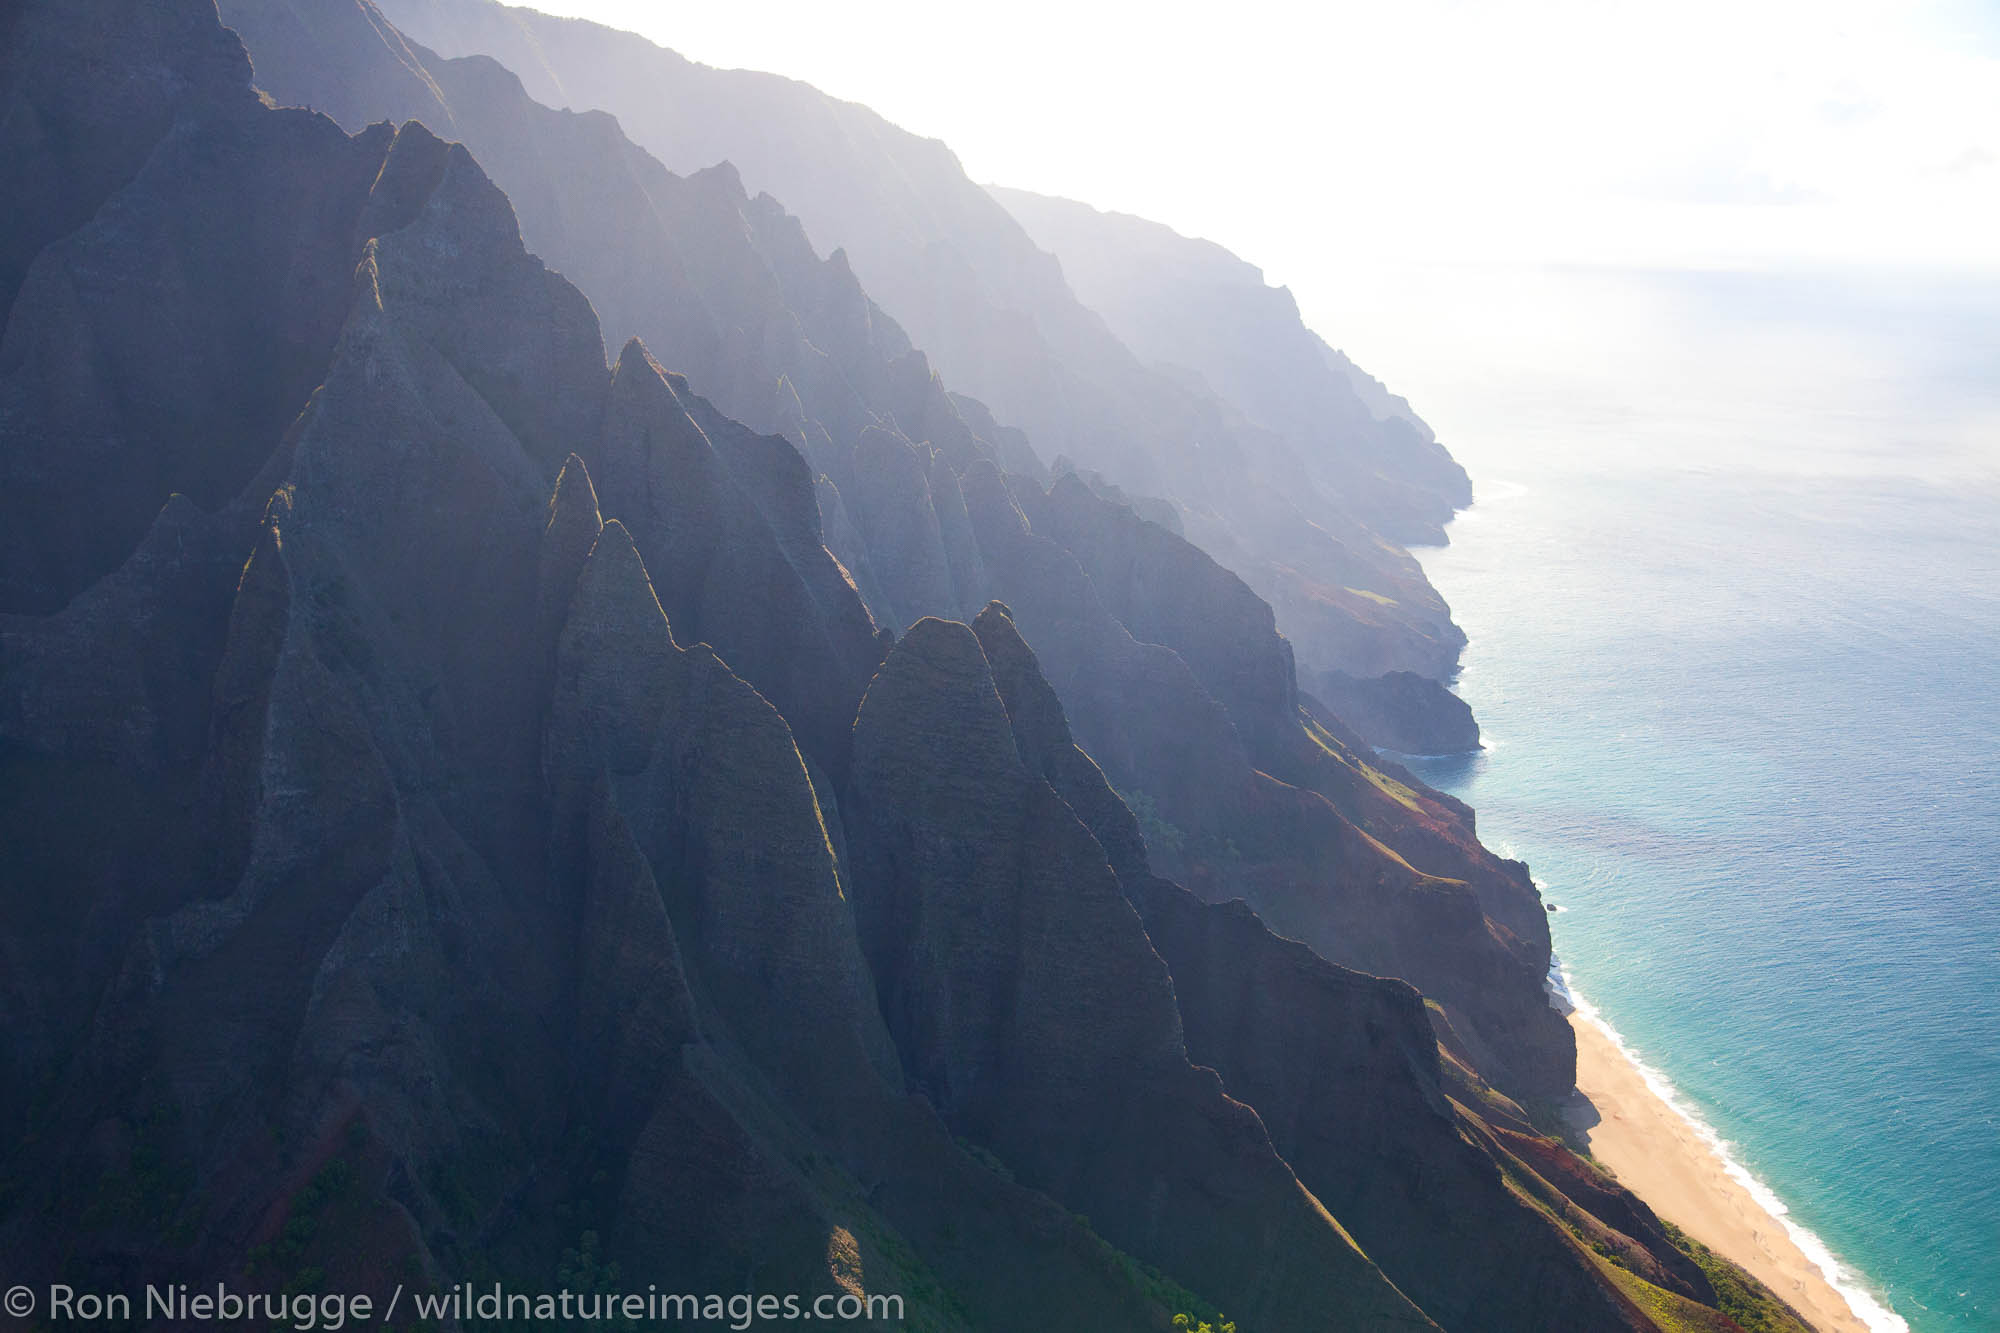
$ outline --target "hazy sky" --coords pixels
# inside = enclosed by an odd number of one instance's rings
[[[2000,274],[2000,0],[1681,0],[1642,6],[1608,0],[1382,0],[1334,3],[1029,0],[979,5],[898,0],[526,0],[640,32],[701,62],[791,74],[951,145],[973,178],[1057,194],[1147,216],[1222,243],[1292,289],[1309,324],[1450,423],[1449,399],[1472,369],[1542,374],[1550,364],[1598,364],[1606,376],[1674,350],[1644,310],[1599,301],[1575,308],[1575,287],[1547,268],[1469,282],[1461,260],[1666,269],[1840,270],[1896,290],[1948,290],[1958,273]],[[1999,287],[1966,283],[1984,302]]]
[[[2000,263],[2000,5],[1854,3],[1849,0],[1677,0],[1673,4],[1450,2],[1146,4],[1021,0],[1008,4],[541,0],[535,6],[631,27],[700,61],[789,73],[950,143],[975,178],[1077,197],[1214,237],[1284,277],[1301,253],[1333,243],[1391,258],[1552,258],[1668,265],[1866,259]]]

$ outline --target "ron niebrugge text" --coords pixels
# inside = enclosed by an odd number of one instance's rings
[[[80,1290],[64,1284],[51,1284],[41,1302],[32,1288],[16,1285],[5,1294],[5,1312],[22,1319],[39,1312],[48,1323],[126,1322],[138,1318],[154,1321],[278,1325],[305,1332],[339,1330],[351,1323],[388,1323],[401,1310],[406,1320],[474,1323],[497,1320],[710,1322],[741,1331],[760,1321],[783,1322],[825,1320],[902,1322],[904,1299],[898,1294],[825,1293],[813,1296],[744,1293],[698,1295],[660,1291],[650,1285],[645,1293],[509,1292],[498,1284],[479,1290],[468,1282],[441,1292],[407,1292],[400,1284],[384,1303],[367,1294],[243,1292],[222,1284],[200,1289],[186,1284],[147,1285],[139,1295]]]

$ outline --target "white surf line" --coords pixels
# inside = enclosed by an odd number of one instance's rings
[[[1861,1275],[1838,1259],[1817,1235],[1792,1220],[1787,1205],[1733,1155],[1732,1146],[1685,1101],[1667,1077],[1641,1059],[1591,1003],[1578,992],[1568,970],[1558,962],[1552,970],[1559,974],[1563,990],[1574,1007],[1575,1016],[1596,1026],[1625,1060],[1637,1071],[1649,1090],[1681,1118],[1720,1161],[1726,1173],[1744,1187],[1758,1206],[1780,1224],[1788,1236],[1871,1333],[1910,1333],[1909,1324],[1863,1286]]]

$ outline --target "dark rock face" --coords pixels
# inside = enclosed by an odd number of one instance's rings
[[[1302,945],[1273,936],[1242,903],[1208,906],[1163,880],[1140,880],[1132,891],[1143,908],[1149,935],[1173,969],[1192,1059],[1215,1066],[1232,1094],[1258,1106],[1278,1147],[1301,1177],[1393,1279],[1446,1328],[1642,1328],[1565,1228],[1509,1190],[1506,1177],[1520,1168],[1504,1153],[1483,1150],[1461,1125],[1478,1123],[1448,1099],[1422,998],[1404,983],[1363,976],[1328,964]]]
[[[1098,840],[1172,978],[1190,1060],[1217,1069],[1231,1095],[1256,1106],[1280,1153],[1399,1287],[1446,1328],[1645,1328],[1647,1324],[1594,1265],[1566,1226],[1618,1251],[1659,1285],[1712,1305],[1713,1293],[1691,1263],[1666,1243],[1656,1220],[1627,1192],[1595,1193],[1606,1182],[1556,1142],[1486,1124],[1452,1098],[1421,996],[1406,984],[1345,970],[1272,933],[1242,901],[1209,905],[1152,872],[1138,823],[1071,736],[1060,706],[1004,604],[993,603],[974,622],[1024,764],[1049,784]],[[1558,1202],[1547,1212],[1513,1191],[1510,1178]]]
[[[170,492],[212,509],[236,496],[317,381],[347,303],[347,276],[360,256],[362,213],[372,204],[393,211],[369,189],[391,137],[386,132],[352,141],[318,117],[262,115],[239,59],[234,82],[193,97],[129,181],[80,224],[50,240],[26,265],[0,348],[0,420],[11,434],[41,440],[41,448],[10,450],[0,467],[0,539],[6,555],[0,609],[45,613],[56,609],[130,556]],[[230,187],[246,162],[290,182],[265,218],[246,214]],[[33,163],[28,180],[62,173],[62,164]],[[86,494],[92,522],[76,523],[71,506]],[[47,140],[66,140],[62,126],[45,125]],[[209,41],[199,41],[199,59],[212,60]],[[31,34],[41,26],[38,14],[22,20]]]
[[[869,614],[820,541],[820,520],[811,478],[790,445],[758,436],[692,398],[684,379],[666,376],[640,343],[628,343],[613,375],[600,439],[585,452],[594,476],[603,478],[608,511],[626,520],[651,570],[657,570],[669,619],[693,640],[709,642],[782,709],[816,761],[837,765],[844,756],[854,703],[879,657]],[[694,414],[709,419],[705,431]]]
[[[189,234],[223,193],[276,230],[312,210],[356,227],[356,247],[279,281],[250,264],[231,288],[170,288],[147,314],[164,327],[276,307],[290,284],[342,294],[322,359],[264,437],[241,494],[210,514],[176,494],[131,548],[112,570],[51,615],[6,617],[4,665],[6,1051],[4,1250],[35,1275],[285,1281],[260,1265],[320,1267],[336,1285],[413,1274],[438,1284],[483,1272],[545,1282],[584,1230],[602,1230],[610,1257],[725,1291],[754,1263],[763,1280],[809,1293],[845,1280],[900,1293],[942,1325],[1079,1317],[1100,1328],[1151,1327],[1165,1316],[1060,1208],[969,1158],[901,1084],[843,896],[825,815],[786,720],[706,648],[677,646],[635,543],[598,501],[642,519],[687,518],[645,493],[595,487],[565,442],[604,451],[679,444],[708,485],[680,502],[717,516],[713,557],[731,569],[792,568],[807,604],[836,566],[813,541],[810,478],[756,437],[691,426],[702,413],[636,351],[613,383],[588,306],[523,250],[506,203],[464,153],[413,127],[349,139],[320,118],[260,108],[244,87],[238,123],[187,127],[192,154],[215,163],[212,195],[129,186],[106,204],[154,234]],[[710,577],[695,614],[732,630],[728,579]],[[79,84],[124,72],[77,29]],[[100,504],[89,476],[50,496],[72,523]],[[990,1271],[993,1253],[1052,1278],[1049,1290],[1024,1291]],[[96,219],[61,243],[84,272],[102,240]],[[95,383],[109,408],[148,381],[107,371]],[[31,456],[41,438],[8,421],[7,461]],[[710,451],[737,454],[751,481],[699,467]],[[821,669],[841,669],[826,624],[780,629],[819,636]],[[219,150],[292,133],[279,158]],[[111,469],[134,492],[178,480]],[[12,337],[48,318],[18,301]]]
[[[248,93],[243,51],[200,12],[175,5],[132,10],[112,0],[79,4],[60,19],[35,9],[10,7],[0,33],[6,44],[0,86],[8,91],[0,120],[8,129],[0,141],[0,173],[16,188],[0,226],[0,314],[10,309],[30,263],[48,243],[84,225],[112,195],[127,185],[178,121],[239,104]],[[82,86],[71,76],[83,61],[102,57],[115,62],[131,76],[112,86]]]
[[[1314,680],[1317,696],[1331,713],[1352,728],[1370,745],[1405,755],[1461,754],[1480,748],[1479,729],[1469,706],[1438,681],[1408,672],[1393,672],[1374,678],[1358,678],[1325,671]]]
[[[619,1217],[638,1236],[667,1234],[696,1254],[718,1249],[717,1222],[736,1265],[750,1246],[797,1239],[789,1254],[830,1263],[841,1245],[854,1246],[854,1268],[885,1264],[894,1275],[870,1288],[919,1285],[927,1275],[882,1252],[888,1217],[977,1312],[1005,1302],[1002,1285],[974,1267],[981,1249],[1034,1254],[1056,1274],[1056,1288],[1114,1328],[1142,1320],[1142,1302],[1090,1270],[1088,1244],[1061,1216],[959,1152],[924,1104],[903,1099],[896,1053],[877,1010],[822,808],[783,718],[704,647],[678,647],[632,540],[611,522],[574,578],[543,749],[559,868],[573,859],[585,884],[625,883],[621,917],[584,937],[612,967],[585,971],[594,986],[627,970],[640,997],[652,990],[661,1020],[634,1009],[631,992],[590,1011],[614,1058],[584,1067],[608,1072],[633,1109],[614,1096],[606,1109],[631,1144]],[[654,938],[678,977],[684,953],[702,1000],[685,999],[639,951]],[[768,1087],[812,1137],[790,1143],[758,1102]],[[546,566],[558,588],[568,568],[560,507],[550,521]],[[632,1044],[659,1053],[658,1091],[646,1099]],[[867,1207],[847,1174],[869,1184]],[[734,1280],[722,1266],[710,1266],[716,1282]]]
[[[1334,1308],[1365,1327],[1425,1326],[1428,1321],[1387,1285],[1273,1153],[1254,1112],[1226,1098],[1212,1075],[1187,1064],[1171,982],[1095,840],[1048,785],[1024,766],[979,641],[964,625],[924,619],[896,646],[870,689],[856,722],[853,789],[844,807],[855,858],[856,911],[886,1017],[911,1076],[953,1128],[989,1146],[1027,1182],[1085,1213],[1112,1243],[1159,1266],[1251,1321],[1292,1326]]]

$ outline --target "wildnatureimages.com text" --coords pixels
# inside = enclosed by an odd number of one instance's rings
[[[147,1285],[136,1301],[131,1293],[82,1291],[61,1283],[49,1286],[43,1308],[50,1323],[127,1322],[137,1313],[147,1320],[278,1325],[309,1333],[333,1333],[351,1324],[388,1323],[401,1307],[405,1315],[425,1322],[449,1320],[465,1325],[496,1321],[718,1323],[740,1332],[758,1323],[827,1320],[899,1322],[905,1317],[903,1296],[892,1293],[693,1294],[661,1291],[653,1284],[644,1292],[509,1292],[500,1283],[478,1289],[468,1282],[440,1292],[409,1292],[400,1284],[385,1303],[368,1294],[243,1292],[218,1283],[212,1290],[183,1284]],[[9,1312],[23,1317],[33,1312],[33,1291],[17,1286],[6,1297]]]

